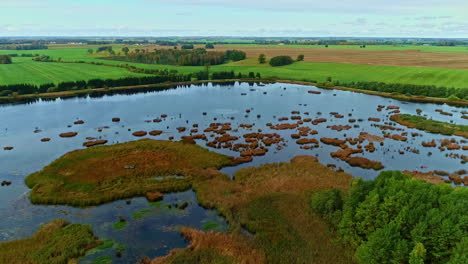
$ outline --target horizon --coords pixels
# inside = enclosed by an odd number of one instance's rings
[[[273,3],[263,0],[246,1],[242,0],[236,2],[205,0],[198,1],[182,0],[169,1],[161,0],[100,0],[96,1],[84,0],[79,3],[68,0],[44,0],[39,3],[31,0],[2,0],[4,13],[0,19],[0,37],[30,37],[37,36],[48,37],[52,36],[75,37],[103,36],[114,37],[188,37],[238,36],[247,37],[308,37],[312,36],[331,37],[337,36],[346,37],[403,38],[468,38],[468,18],[463,12],[468,9],[468,2],[460,0],[450,0],[443,2],[432,0],[414,0],[410,2],[391,3],[384,1],[357,0],[353,1],[347,0],[337,3],[325,3],[321,1],[291,0],[278,0]]]

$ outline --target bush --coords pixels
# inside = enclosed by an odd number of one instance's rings
[[[460,101],[461,99],[455,95],[450,95],[448,98],[449,101]]]
[[[205,48],[208,49],[214,49],[215,48],[213,44],[209,43],[205,45]]]
[[[302,55],[298,55],[297,60],[298,61],[303,61],[304,59],[304,55],[300,54]]]
[[[10,55],[0,55],[0,64],[12,64],[12,59]]]
[[[274,67],[278,66],[282,66],[291,64],[293,63],[293,59],[289,56],[276,56],[278,57],[273,57],[270,61],[270,65]]]
[[[181,49],[187,49],[185,50],[190,49],[194,49],[194,45],[192,44],[185,44],[181,46]]]

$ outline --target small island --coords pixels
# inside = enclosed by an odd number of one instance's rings
[[[417,116],[406,114],[397,114],[390,117],[391,120],[402,125],[410,128],[414,128],[432,133],[447,135],[451,135],[460,136],[468,139],[468,126],[464,125],[451,124],[449,123],[432,120],[426,118],[421,116]]]
[[[179,142],[161,141],[145,139],[141,140],[109,146],[102,146],[73,151],[64,155],[40,171],[29,175],[26,179],[26,185],[32,189],[30,196],[31,201],[36,204],[62,204],[74,206],[90,206],[132,197],[150,195],[155,192],[170,192],[186,190],[190,188],[194,179],[206,178],[220,173],[217,169],[234,163],[232,157],[212,152],[196,145]],[[174,175],[182,175],[185,177],[166,177]],[[163,177],[163,179],[156,179],[156,177]]]

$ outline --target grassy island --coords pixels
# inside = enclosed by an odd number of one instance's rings
[[[90,226],[79,224],[70,224],[64,220],[60,219],[56,219],[42,226],[32,237],[19,240],[4,242],[0,242],[0,263],[21,264],[40,264],[45,263],[49,264],[72,263],[78,263],[73,261],[85,255],[86,251],[95,247],[102,243],[93,234]]]
[[[468,126],[464,125],[451,124],[449,123],[432,120],[430,120],[424,117],[405,114],[398,114],[390,117],[391,120],[400,124],[408,127],[426,131],[431,133],[435,133],[447,135],[454,135],[463,137],[468,138]]]
[[[69,152],[40,171],[29,175],[26,179],[26,183],[32,190],[30,196],[32,202],[38,204],[63,204],[75,206],[85,206],[96,205],[116,200],[138,196],[143,196],[148,192],[158,191],[163,192],[181,191],[190,188],[194,179],[208,178],[219,173],[215,168],[231,165],[232,161],[230,157],[209,151],[199,146],[180,142],[160,141],[144,139],[143,140],[108,146],[103,146]],[[183,178],[155,179],[159,176],[171,176],[173,175],[183,175]]]

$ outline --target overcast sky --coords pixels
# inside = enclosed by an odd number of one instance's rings
[[[340,0],[336,1],[324,0],[149,0],[0,0],[0,36],[179,36],[294,36],[303,37],[324,36],[395,37],[449,37],[468,38],[468,0]]]

